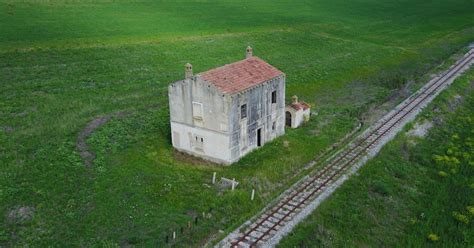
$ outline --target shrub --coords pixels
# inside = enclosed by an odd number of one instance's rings
[[[461,222],[465,224],[469,224],[469,217],[456,211],[453,211],[452,214],[453,217],[460,222]]]
[[[467,206],[466,208],[469,214],[472,216],[474,215],[474,206]]]
[[[381,194],[387,196],[392,194],[393,192],[393,191],[389,184],[386,183],[382,181],[376,181],[373,186],[373,191]]]
[[[440,177],[447,177],[448,175],[449,174],[443,171],[439,171],[438,174]]]
[[[427,236],[428,240],[433,241],[431,242],[435,242],[439,240],[439,236],[435,234],[432,233]]]

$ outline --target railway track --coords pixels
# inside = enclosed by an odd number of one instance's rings
[[[282,236],[282,232],[288,232],[295,225],[294,220],[299,215],[307,215],[309,205],[338,181],[343,174],[366,158],[371,154],[375,155],[376,152],[408,122],[415,117],[418,112],[432,100],[459,75],[474,62],[474,49],[471,49],[466,55],[447,70],[433,79],[360,135],[337,154],[327,160],[323,168],[311,174],[298,182],[282,194],[279,198],[251,220],[232,233],[216,246],[221,247],[253,247],[272,246],[276,244]]]

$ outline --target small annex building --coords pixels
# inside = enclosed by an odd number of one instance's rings
[[[194,75],[191,64],[185,64],[185,79],[171,84],[168,89],[169,97],[172,145],[175,149],[196,156],[221,164],[230,164],[237,161],[246,154],[285,133],[285,74],[260,58],[253,56],[252,48],[248,47],[246,51],[246,59]]]
[[[292,128],[296,128],[300,126],[305,122],[309,120],[311,112],[310,105],[303,101],[298,101],[298,97],[293,95],[291,104],[287,105],[285,109],[286,113],[285,112],[286,118],[286,125]]]

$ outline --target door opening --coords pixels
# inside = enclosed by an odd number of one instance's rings
[[[291,114],[288,110],[286,113],[286,125],[290,127],[291,127],[292,120],[291,119]]]
[[[260,128],[258,129],[257,130],[257,146],[260,147],[262,146],[261,133],[261,128]]]

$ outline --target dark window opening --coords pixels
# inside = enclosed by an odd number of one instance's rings
[[[274,91],[272,92],[271,103],[276,103],[277,98],[276,93],[276,91]]]
[[[247,105],[245,104],[244,103],[241,107],[241,119],[243,119],[247,117]]]
[[[272,130],[275,131],[276,127],[276,122],[273,122],[272,125]]]

